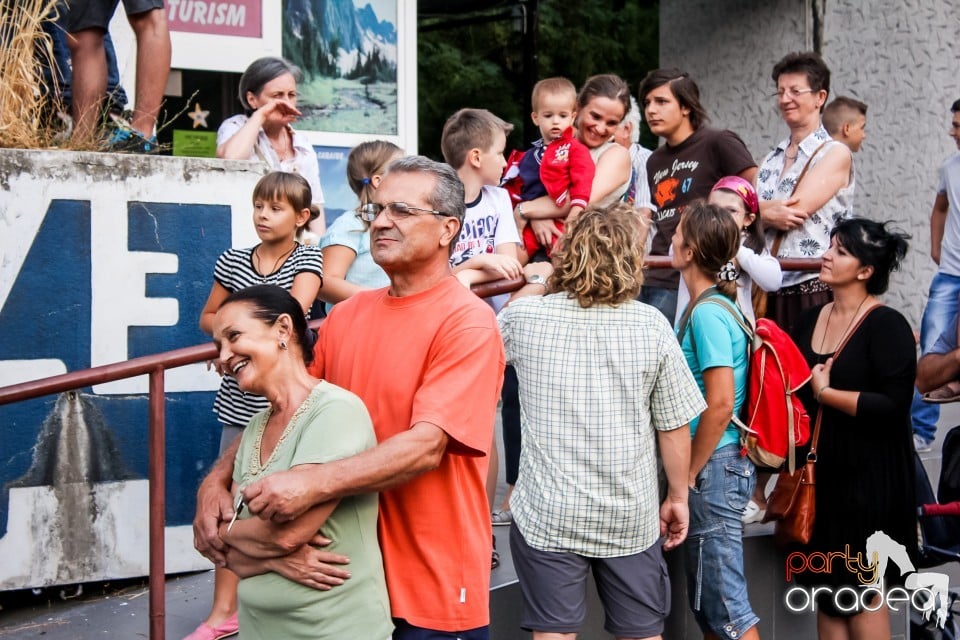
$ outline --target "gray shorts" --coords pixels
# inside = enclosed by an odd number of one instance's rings
[[[64,22],[64,28],[69,34],[92,28],[97,28],[107,31],[109,23],[118,5],[120,0],[66,0],[66,14]],[[127,15],[137,15],[155,9],[164,9],[164,0],[123,0],[124,7]]]
[[[592,570],[605,615],[604,629],[615,636],[643,638],[661,635],[670,607],[670,584],[660,540],[642,552],[629,556],[610,558],[591,558],[572,553],[540,551],[527,545],[515,522],[510,529],[511,551],[523,598],[522,627],[527,630],[558,633],[576,633],[586,619],[586,598],[587,572]]]

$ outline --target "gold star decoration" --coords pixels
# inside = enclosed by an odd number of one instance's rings
[[[194,122],[192,128],[196,129],[199,127],[208,128],[206,117],[210,114],[209,110],[201,110],[199,103],[195,103],[195,107],[193,111],[187,113],[188,117]]]

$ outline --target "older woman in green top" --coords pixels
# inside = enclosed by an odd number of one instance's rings
[[[228,547],[227,566],[242,577],[238,590],[240,634],[244,638],[388,638],[392,625],[377,535],[378,496],[371,494],[335,500],[316,506],[293,521],[281,524],[252,517],[241,507],[234,522],[223,523],[219,533]],[[265,475],[303,465],[322,464],[355,454],[376,444],[371,422],[363,403],[350,392],[310,376],[305,368],[312,356],[303,310],[289,292],[266,284],[241,290],[228,297],[215,316],[214,336],[223,366],[232,372],[242,390],[267,397],[271,407],[251,419],[237,450],[233,476],[235,496],[242,486]],[[348,556],[350,577],[336,587],[312,582],[297,567],[297,557],[319,534],[333,541],[323,550]]]

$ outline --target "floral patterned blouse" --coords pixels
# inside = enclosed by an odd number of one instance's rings
[[[760,201],[785,200],[791,196],[800,174],[807,163],[812,167],[824,157],[830,149],[843,143],[833,140],[822,125],[800,143],[797,159],[786,172],[783,171],[786,151],[789,141],[789,136],[769,153],[761,163],[757,177],[757,190]],[[848,184],[840,189],[827,203],[807,219],[800,228],[787,232],[780,246],[777,257],[806,258],[817,258],[822,256],[829,246],[831,232],[837,221],[853,214],[852,203],[855,185],[852,163]],[[782,287],[789,287],[817,277],[817,272],[798,272],[784,271]],[[772,250],[776,229],[767,229],[767,247]]]

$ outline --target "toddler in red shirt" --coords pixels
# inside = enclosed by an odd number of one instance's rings
[[[529,258],[542,248],[549,257],[552,246],[544,247],[539,242],[523,217],[523,203],[547,195],[561,208],[570,205],[570,210],[566,218],[576,217],[589,202],[595,171],[595,165],[588,148],[574,137],[573,123],[577,112],[576,88],[567,78],[556,77],[542,80],[535,85],[532,95],[532,120],[539,127],[542,137],[526,153],[512,152],[502,185],[511,193],[522,228],[523,246]],[[553,221],[560,232],[564,231],[564,219],[558,218]]]

